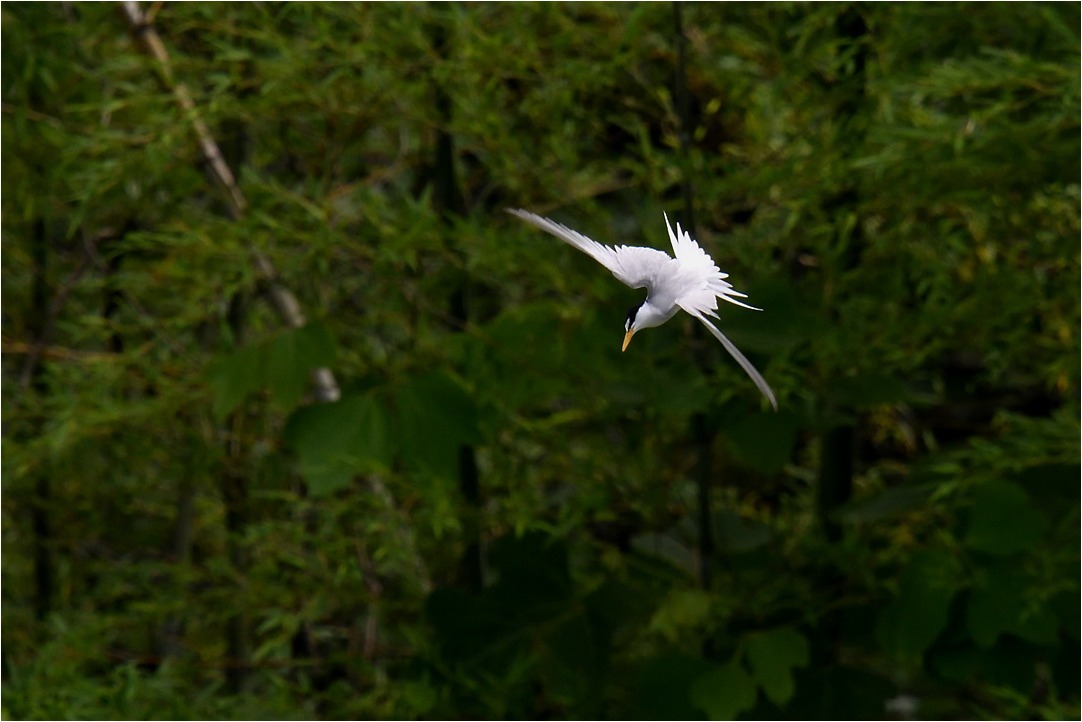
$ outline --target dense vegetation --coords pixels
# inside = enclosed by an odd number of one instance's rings
[[[3,4],[3,717],[8,718],[825,718],[1077,717],[1079,713],[1080,52],[1078,4],[146,4]],[[727,306],[720,324],[771,381],[781,404],[775,414],[725,352],[686,315],[640,335],[620,354],[625,309],[641,300],[583,255],[502,212],[509,205],[546,213],[601,241],[667,247],[662,211],[692,230],[762,314]]]

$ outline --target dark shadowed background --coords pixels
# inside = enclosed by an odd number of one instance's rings
[[[1066,718],[1079,716],[1080,23],[1079,4],[2,4],[3,702],[4,718]],[[761,313],[725,306],[720,325],[763,372],[780,399],[775,414],[724,350],[686,315],[641,334],[620,354],[626,309],[642,299],[584,255],[502,212],[509,205],[548,215],[600,241],[667,247],[662,211],[691,230]]]

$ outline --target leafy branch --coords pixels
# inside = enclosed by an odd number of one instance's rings
[[[153,23],[153,14],[144,13],[139,3],[129,0],[122,3],[122,8],[132,30],[147,52],[157,61],[160,79],[165,89],[171,92],[192,125],[198,139],[201,150],[214,176],[226,192],[232,217],[237,219],[243,216],[248,207],[248,203],[210,130],[200,114],[190,91],[185,84],[175,81],[169,54]],[[252,263],[266,297],[284,324],[291,328],[299,328],[305,325],[306,319],[295,295],[279,281],[277,271],[268,257],[253,246],[249,248]],[[340,396],[340,390],[333,374],[328,368],[321,367],[313,370],[311,375],[317,400],[325,402],[336,401]]]

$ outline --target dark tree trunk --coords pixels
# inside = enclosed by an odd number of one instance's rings
[[[713,536],[711,497],[714,474],[712,450],[714,435],[703,412],[696,412],[691,418],[689,430],[696,450],[697,458],[695,475],[697,507],[699,582],[704,589],[710,589],[712,582],[712,565],[716,551]],[[690,156],[690,142],[693,124],[690,115],[690,103],[687,89],[686,38],[684,34],[681,2],[674,2],[673,7],[677,54],[677,66],[674,72],[674,95],[680,120],[679,134],[682,166],[681,195],[683,202],[683,225],[694,238],[697,233],[694,212],[694,187],[691,179]],[[708,354],[701,351],[695,355],[701,373],[708,376],[711,364]],[[701,342],[704,337],[703,329],[696,327],[696,339]],[[702,349],[701,343],[697,343],[698,348]]]
[[[444,222],[445,227],[449,228],[454,217],[464,214],[466,204],[457,178],[453,135],[448,130],[452,117],[451,99],[442,87],[437,86],[434,90],[439,126],[437,131],[434,165],[434,203]],[[480,526],[481,492],[475,448],[464,444],[459,450],[459,490],[467,507],[463,523],[468,546],[460,563],[459,575],[461,583],[469,589],[479,590],[483,582],[482,548]],[[450,317],[456,329],[464,332],[469,322],[470,279],[467,272],[463,271],[457,287],[451,295],[449,306]],[[448,43],[443,25],[437,22],[432,31],[432,44],[439,56],[445,59],[449,52]]]
[[[835,23],[835,29],[842,41],[838,52],[842,54],[850,53],[851,61],[833,89],[838,116],[841,120],[841,132],[848,134],[847,145],[855,148],[864,134],[862,118],[865,110],[867,45],[864,41],[868,31],[859,6],[851,6],[839,15]],[[841,533],[833,519],[834,512],[851,498],[853,482],[852,452],[856,430],[851,424],[844,424],[825,433],[821,440],[821,462],[818,480],[818,515],[820,524],[829,539],[836,540]],[[863,250],[862,222],[858,221],[847,239],[840,236],[835,240],[840,261],[837,273],[843,273],[859,265]],[[859,212],[861,199],[859,188],[854,183],[827,201],[828,211],[841,218]],[[854,412],[850,409],[839,409],[841,417],[851,417]]]

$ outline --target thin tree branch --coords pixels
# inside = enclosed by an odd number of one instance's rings
[[[138,2],[129,0],[122,3],[123,11],[133,31],[148,53],[157,61],[160,78],[165,88],[171,92],[193,126],[203,155],[216,179],[226,192],[232,217],[237,220],[247,211],[248,203],[208,127],[199,113],[192,95],[186,85],[176,82],[172,70],[170,57],[161,38],[153,24],[153,16],[144,13]],[[277,272],[269,258],[255,247],[249,247],[252,263],[264,293],[282,321],[291,328],[300,328],[307,322],[295,295],[279,282]],[[317,368],[312,373],[312,381],[317,399],[326,402],[335,401],[341,396],[334,374],[328,368]]]
[[[216,178],[226,190],[231,203],[231,212],[237,219],[246,211],[248,204],[208,127],[199,114],[192,95],[185,84],[176,82],[172,71],[170,58],[160,36],[153,25],[153,17],[143,13],[137,1],[124,1],[122,6],[129,23],[149,54],[157,61],[163,84],[172,93],[192,124],[195,131],[202,151]]]

